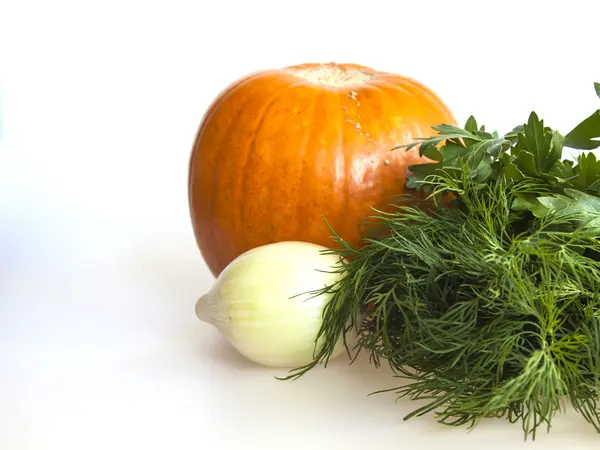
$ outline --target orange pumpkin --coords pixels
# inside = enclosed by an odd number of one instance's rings
[[[331,247],[334,243],[324,218],[339,235],[357,247],[361,241],[361,221],[373,213],[372,207],[388,203],[395,196],[403,193],[408,166],[423,161],[416,149],[389,151],[395,146],[413,141],[417,136],[432,135],[431,126],[443,123],[456,123],[451,112],[433,92],[416,81],[396,74],[379,72],[359,64],[305,64],[251,74],[231,85],[217,97],[203,118],[191,155],[189,170],[189,204],[193,227],[199,248],[212,273],[216,276],[236,257],[245,251],[264,244],[288,240],[300,240]]]

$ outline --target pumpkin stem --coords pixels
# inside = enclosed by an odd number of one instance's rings
[[[312,65],[304,65],[296,67],[289,67],[284,69],[296,77],[301,78],[311,83],[340,87],[361,85],[369,82],[377,77],[374,71],[370,71],[366,68],[362,69],[346,65],[338,64],[316,64]]]

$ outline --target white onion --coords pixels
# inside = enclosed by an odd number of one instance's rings
[[[199,319],[215,326],[237,351],[249,359],[262,365],[274,367],[297,367],[311,362],[315,353],[320,347],[321,341],[315,346],[315,340],[322,323],[322,311],[333,294],[327,293],[316,296],[310,292],[333,284],[341,278],[341,274],[332,272],[339,262],[339,256],[332,254],[321,254],[324,247],[304,242],[288,241],[261,246],[246,252],[230,263],[219,276],[211,290],[199,299],[196,305],[196,314]],[[335,357],[345,350],[341,339],[331,357]]]

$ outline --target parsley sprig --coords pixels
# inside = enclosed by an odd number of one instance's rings
[[[475,117],[469,117],[464,128],[443,124],[432,128],[438,132],[437,136],[421,138],[399,148],[411,149],[418,146],[420,155],[428,158],[434,162],[411,166],[407,187],[431,191],[430,187],[424,182],[430,175],[450,172],[456,177],[461,177],[461,161],[467,161],[469,169],[469,176],[481,184],[501,181],[516,182],[524,179],[535,180],[538,188],[532,192],[522,193],[516,197],[512,206],[516,210],[528,210],[540,218],[549,211],[549,202],[539,198],[549,193],[563,193],[565,189],[576,190],[596,196],[600,194],[600,162],[592,152],[580,153],[575,161],[568,159],[561,159],[564,147],[582,150],[592,150],[600,147],[600,108],[584,120],[565,136],[545,125],[535,112],[530,113],[527,123],[518,126],[502,137],[496,132],[487,132],[484,126],[478,127]],[[600,83],[594,83],[596,93],[600,99]]]

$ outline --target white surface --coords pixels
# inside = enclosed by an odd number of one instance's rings
[[[208,289],[212,281],[195,247],[188,218],[186,190],[189,151],[202,114],[216,94],[231,81],[254,70],[310,61],[350,61],[410,75],[430,85],[452,108],[462,123],[471,112],[490,127],[505,131],[525,119],[533,108],[552,125],[565,131],[599,106],[591,85],[600,79],[600,63],[597,55],[599,3],[594,1],[410,2],[280,2],[208,3],[202,0],[193,7],[180,2],[2,2],[0,12],[0,450],[87,449],[372,449],[427,448],[494,449],[512,448],[598,449],[600,437],[572,412],[557,421],[551,435],[541,434],[535,443],[524,444],[519,427],[489,420],[472,432],[438,426],[431,417],[404,422],[400,418],[415,406],[403,400],[396,405],[392,393],[366,397],[373,390],[394,386],[394,379],[363,364],[349,368],[344,360],[293,383],[274,380],[283,372],[260,369],[237,356],[210,327],[197,321],[192,311],[196,297]]]

